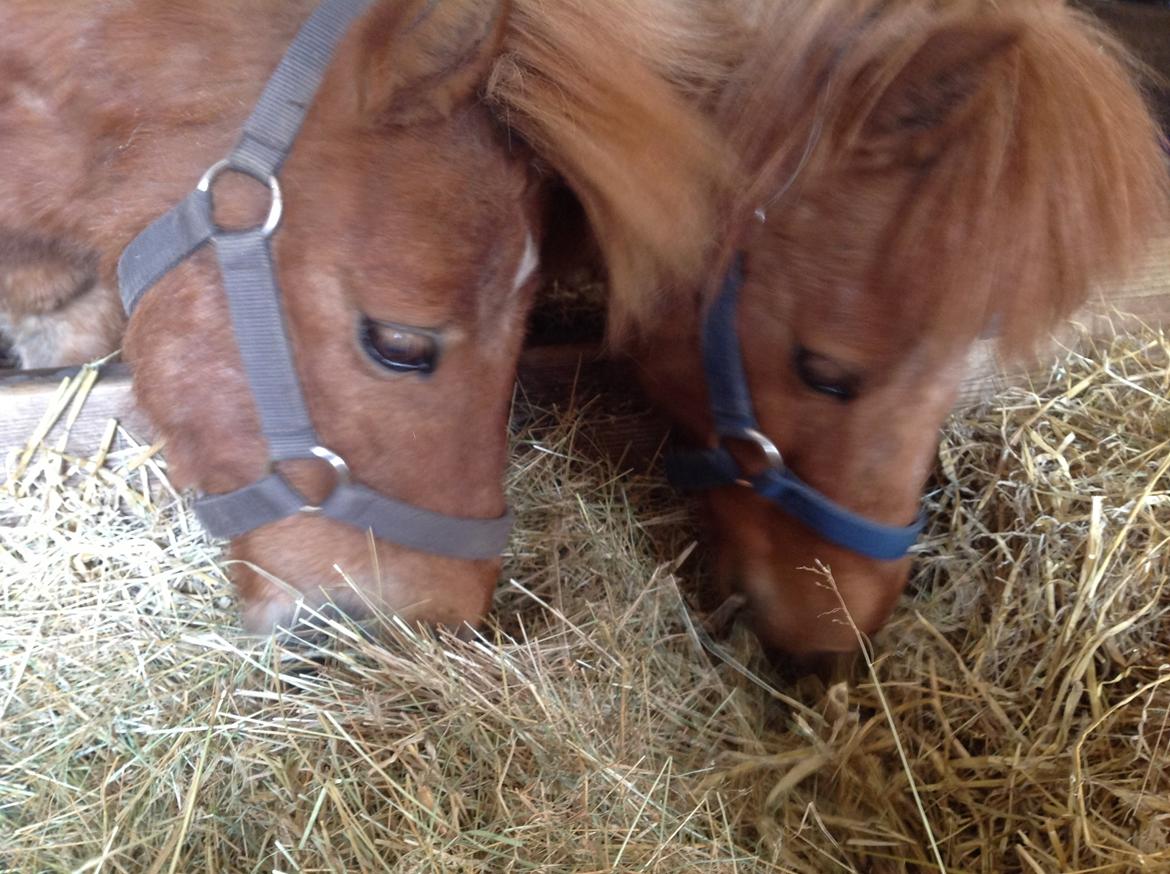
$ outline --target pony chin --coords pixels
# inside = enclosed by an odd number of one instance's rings
[[[252,634],[267,635],[283,630],[294,631],[312,626],[320,627],[323,619],[343,617],[351,621],[365,621],[376,615],[394,616],[409,623],[421,623],[458,631],[479,627],[488,609],[498,570],[490,573],[491,584],[484,597],[456,606],[447,600],[437,603],[424,596],[412,603],[394,597],[415,588],[400,582],[386,579],[359,581],[337,570],[334,583],[315,587],[306,592],[251,567],[233,575],[240,589],[254,590],[258,585],[264,589],[257,601],[252,594],[243,602],[242,615],[243,627]],[[243,575],[251,575],[255,582],[244,582]]]
[[[749,602],[745,617],[756,634],[768,648],[796,657],[811,657],[856,651],[860,645],[857,632],[867,635],[877,632],[888,618],[907,579],[908,560],[894,562],[879,570],[869,567],[848,568],[848,561],[831,568],[831,580],[812,568],[748,559],[743,564],[737,579]]]
[[[726,595],[739,591],[748,599],[742,617],[768,649],[800,658],[857,651],[859,643],[854,627],[864,635],[874,634],[886,622],[907,583],[911,559],[883,562],[865,558],[825,542],[771,508],[751,508],[747,513],[743,507],[728,517],[736,523],[720,525],[726,536],[718,537],[720,590]],[[816,570],[818,563],[831,570],[831,581]]]
[[[393,614],[408,622],[421,622],[454,629],[478,625],[490,607],[500,568],[500,560],[469,561],[436,557],[384,542],[330,520],[309,518],[284,520],[265,529],[263,538],[248,534],[232,543],[232,576],[243,601],[243,622],[249,631],[266,635],[278,628],[295,628],[312,621],[313,613],[342,614],[355,620],[367,619],[373,614]],[[336,561],[315,559],[289,566],[288,556],[328,556]]]

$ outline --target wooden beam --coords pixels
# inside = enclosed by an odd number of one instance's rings
[[[64,451],[89,455],[100,446],[111,420],[117,420],[130,432],[144,440],[150,440],[152,432],[146,417],[134,406],[129,369],[125,365],[109,364],[104,367],[91,386],[83,386],[78,378],[81,368],[54,370],[15,371],[0,377],[0,458],[11,450],[22,448],[37,434],[53,445],[68,430]],[[78,393],[88,387],[83,404],[74,411]]]

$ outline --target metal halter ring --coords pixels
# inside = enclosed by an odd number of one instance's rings
[[[326,447],[318,445],[309,450],[313,456],[325,461],[332,467],[336,477],[334,486],[330,493],[330,496],[349,483],[350,479],[350,471],[347,463],[341,456]],[[302,515],[316,515],[322,511],[323,504],[305,504],[298,510]]]
[[[269,211],[260,232],[266,237],[271,237],[280,225],[283,211],[283,196],[279,182],[275,175],[260,176],[232,163],[231,159],[224,159],[215,163],[204,173],[196,189],[211,196],[211,189],[218,177],[227,171],[242,173],[268,186],[271,196]],[[217,227],[219,231],[227,233],[240,233]]]
[[[349,484],[351,479],[350,470],[347,463],[340,455],[326,447],[318,445],[310,449],[311,455],[328,463],[334,471],[335,479],[333,487],[320,504],[304,503],[297,512],[304,515],[316,515],[322,512],[324,502],[341,488]],[[270,472],[275,470],[276,462],[270,462],[269,467]]]
[[[785,467],[782,454],[776,445],[765,435],[756,429],[744,428],[736,433],[725,436],[754,444],[762,453],[769,468],[774,471],[779,472],[783,471]],[[752,488],[752,483],[746,479],[737,480],[737,484]]]

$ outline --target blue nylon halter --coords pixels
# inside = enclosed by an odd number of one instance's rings
[[[921,518],[905,527],[880,524],[851,511],[827,498],[784,466],[780,452],[762,432],[754,412],[736,324],[738,298],[743,282],[742,256],[737,256],[725,277],[721,291],[710,308],[703,327],[702,354],[712,416],[720,445],[708,450],[676,453],[667,459],[667,476],[676,487],[688,490],[705,490],[734,485],[747,486],[831,543],[868,558],[887,561],[902,558],[918,539],[925,521]],[[747,477],[723,442],[732,438],[753,443],[762,450],[771,466],[763,473]]]

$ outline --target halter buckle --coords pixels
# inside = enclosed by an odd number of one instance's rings
[[[197,184],[197,190],[213,197],[211,190],[216,180],[225,172],[231,171],[244,174],[265,185],[269,188],[271,198],[268,214],[260,230],[263,237],[271,237],[280,225],[283,212],[283,194],[277,176],[270,174],[263,176],[235,164],[228,158],[216,162],[206,171]],[[242,231],[230,231],[214,224],[218,233],[237,233]],[[214,201],[212,201],[212,213],[214,213]],[[215,223],[212,215],[211,223]]]

